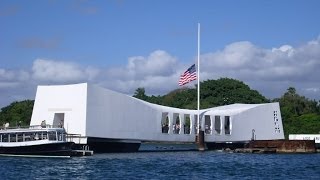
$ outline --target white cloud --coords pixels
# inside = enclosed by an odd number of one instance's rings
[[[180,66],[176,58],[172,56],[168,53],[162,50],[156,50],[146,57],[140,56],[129,57],[127,65],[124,67],[116,68],[112,68],[107,71],[107,75],[108,79],[104,86],[113,89],[118,90],[125,93],[131,93],[139,87],[143,87],[147,89],[147,92],[164,93],[175,87],[177,84],[178,78],[179,76],[177,72],[183,72],[179,68]]]
[[[227,46],[221,51],[211,53],[203,54],[201,65],[204,67],[202,72],[206,73],[205,78],[210,78],[218,76],[216,75],[231,77],[244,80],[255,80],[282,81],[287,81],[287,80],[295,82],[308,81],[318,81],[320,76],[320,49],[319,40],[318,38],[316,41],[311,41],[314,43],[307,43],[298,47],[293,47],[289,45],[284,45],[278,48],[272,48],[271,50],[258,47],[248,42],[237,42]]]
[[[269,97],[280,97],[289,86],[294,86],[304,95],[314,98],[319,99],[320,95],[315,93],[311,94],[311,90],[308,91],[304,90],[310,87],[320,87],[320,38],[316,39],[296,47],[289,45],[285,45],[269,49],[259,47],[249,42],[239,42],[233,43],[225,47],[223,50],[212,53],[203,54],[202,57],[201,67],[203,67],[201,72],[202,78],[201,80],[214,79],[221,77],[229,77],[241,80],[249,84],[251,87],[256,88],[265,95]]]
[[[161,50],[157,50],[146,56],[137,56],[129,57],[127,63],[121,67],[111,67],[106,69],[98,68],[91,66],[85,66],[75,63],[54,60],[42,59],[37,59],[34,61],[31,69],[8,70],[4,68],[0,68],[0,92],[3,98],[1,103],[12,101],[12,97],[34,97],[37,84],[63,84],[83,82],[87,82],[97,84],[107,88],[132,95],[137,87],[144,87],[149,95],[163,94],[178,88],[178,82],[180,74],[188,68],[191,63],[187,64],[182,64],[177,58],[165,51]],[[292,86],[296,88],[298,92],[311,98],[320,99],[320,38],[307,42],[299,46],[288,45],[288,44],[268,49],[260,47],[246,41],[233,43],[228,45],[220,51],[212,52],[201,55],[201,81],[209,79],[217,79],[221,77],[228,77],[238,79],[243,81],[269,98],[279,97],[285,92],[288,87]],[[193,86],[196,82],[187,85]],[[4,99],[11,96],[11,99]]]
[[[175,65],[177,64],[177,60],[169,54],[166,52],[161,50],[157,50],[153,52],[147,57],[140,56],[130,57],[128,59],[128,63],[125,68],[121,68],[114,71],[115,72],[119,72],[122,74],[116,74],[121,76],[125,75],[129,78],[135,79],[137,78],[139,79],[148,76],[161,76],[170,74],[174,72],[175,70]]]
[[[320,92],[320,88],[312,87],[314,88],[308,88],[304,89],[305,91],[313,93],[317,93]]]
[[[27,99],[34,97],[34,96],[33,92],[31,97],[30,90],[34,86],[33,82],[30,82],[30,73],[24,70],[12,70],[0,69],[0,107],[2,107],[9,104],[14,101],[17,101]]]
[[[33,99],[35,95],[36,86],[43,84],[63,84],[83,82],[93,82],[99,76],[100,70],[96,68],[88,66],[89,67],[83,67],[78,64],[74,63],[59,61],[43,59],[36,59],[33,63],[32,68],[28,70],[22,69],[16,69],[10,70],[2,68],[0,70],[0,92],[1,96],[0,107],[7,105],[14,101],[26,99]]]
[[[116,80],[118,79],[113,80],[109,80],[104,83],[103,86],[115,90],[128,94],[133,94],[134,90],[138,88],[139,87],[143,87],[147,90],[147,94],[152,94],[154,95],[166,93],[172,90],[177,87],[178,83],[178,77],[174,74],[170,76],[150,76],[143,78],[145,79],[127,80]]]
[[[63,83],[70,82],[75,82],[92,79],[98,74],[98,70],[95,69],[91,67],[83,68],[78,65],[78,64],[68,62],[40,59],[38,59],[34,61],[32,68],[32,77],[36,80],[42,81],[57,82]]]
[[[4,89],[20,87],[18,86],[22,84],[22,83],[29,80],[30,76],[28,72],[24,70],[12,70],[0,69],[0,89]]]
[[[24,70],[20,70],[17,72],[17,76],[16,77],[18,81],[28,81],[29,80],[31,75],[30,74],[28,71]]]
[[[86,76],[89,81],[93,80],[99,75],[100,71],[99,69],[92,67],[88,66],[90,67],[86,67],[84,70],[84,72]]]
[[[19,83],[17,82],[0,82],[0,89],[9,88],[14,88],[19,86]]]
[[[212,53],[209,53],[201,55],[201,67],[206,67],[203,69],[210,69],[214,68],[225,69],[225,68],[230,69],[228,68],[237,69],[242,68],[248,65],[248,62],[255,56],[256,56],[261,53],[259,49],[249,42],[237,42],[226,46],[224,50]]]
[[[15,76],[15,75],[14,71],[12,71],[4,69],[0,69],[0,80],[12,80]]]

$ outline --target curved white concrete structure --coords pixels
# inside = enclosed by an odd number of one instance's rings
[[[129,142],[138,143],[142,141],[188,142],[195,142],[196,128],[197,110],[180,109],[153,104],[135,98],[93,85],[83,83],[81,84],[46,86],[38,86],[32,117],[30,125],[40,125],[44,119],[48,125],[63,125],[68,133],[75,134],[79,134],[83,137],[79,140],[75,140],[76,143],[84,144],[92,142]],[[205,142],[235,142],[248,141],[253,138],[259,140],[280,139],[284,139],[282,122],[279,105],[278,103],[270,103],[266,104],[236,104],[201,110],[201,120],[200,124],[205,133]]]

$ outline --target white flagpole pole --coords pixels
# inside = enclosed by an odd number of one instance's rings
[[[198,48],[197,57],[198,55],[197,62],[197,108],[198,114],[197,118],[198,130],[198,134],[199,136],[200,128],[200,23],[198,23]]]

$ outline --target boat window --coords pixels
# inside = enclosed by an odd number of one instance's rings
[[[65,134],[62,132],[58,132],[58,141],[65,141]]]
[[[32,134],[30,133],[25,133],[25,138],[24,136],[25,140],[26,141],[31,141]]]
[[[205,133],[207,134],[211,134],[211,119],[210,115],[205,115]]]
[[[40,132],[36,133],[32,132],[34,133],[25,133],[24,136],[25,141],[31,141],[40,140],[40,136],[42,136],[38,133]]]
[[[66,137],[65,133],[62,131],[57,131],[58,141],[65,141]]]
[[[17,136],[18,142],[23,142],[23,134],[21,133],[19,133],[17,134],[18,138]]]
[[[175,121],[173,123],[173,133],[175,134],[179,134],[180,132],[180,119],[179,114],[174,113]]]
[[[2,137],[2,142],[8,142],[8,134],[3,134]]]
[[[183,126],[184,130],[184,134],[190,134],[191,133],[190,128],[191,130],[191,126],[190,115],[188,114],[187,113],[184,117],[185,122],[184,123],[184,128]]]
[[[162,116],[161,123],[162,133],[164,133],[168,134],[169,130],[169,119],[168,114],[169,113],[165,112],[161,114],[163,115]]]
[[[45,131],[43,132],[41,132],[41,137],[39,137],[43,140],[48,139],[47,136],[47,132]]]
[[[34,141],[35,139],[35,133],[31,133],[30,136],[30,141]]]
[[[16,142],[18,140],[16,138],[16,134],[10,134],[10,142]]]
[[[215,116],[215,123],[214,126],[216,135],[217,134],[221,134],[221,123],[220,116]]]
[[[230,135],[231,133],[231,125],[230,116],[225,116],[225,121],[224,125],[225,129],[225,134]]]
[[[56,139],[56,132],[54,131],[50,131],[49,133],[48,131],[49,140],[51,141],[55,141]]]

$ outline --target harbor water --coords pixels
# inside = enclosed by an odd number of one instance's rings
[[[33,158],[11,157],[0,157],[0,169],[1,179],[319,179],[320,175],[320,154],[252,154],[230,153],[215,151],[207,151],[203,152],[193,151],[179,151],[175,152],[148,152],[126,153],[95,154],[94,156],[66,158]]]

